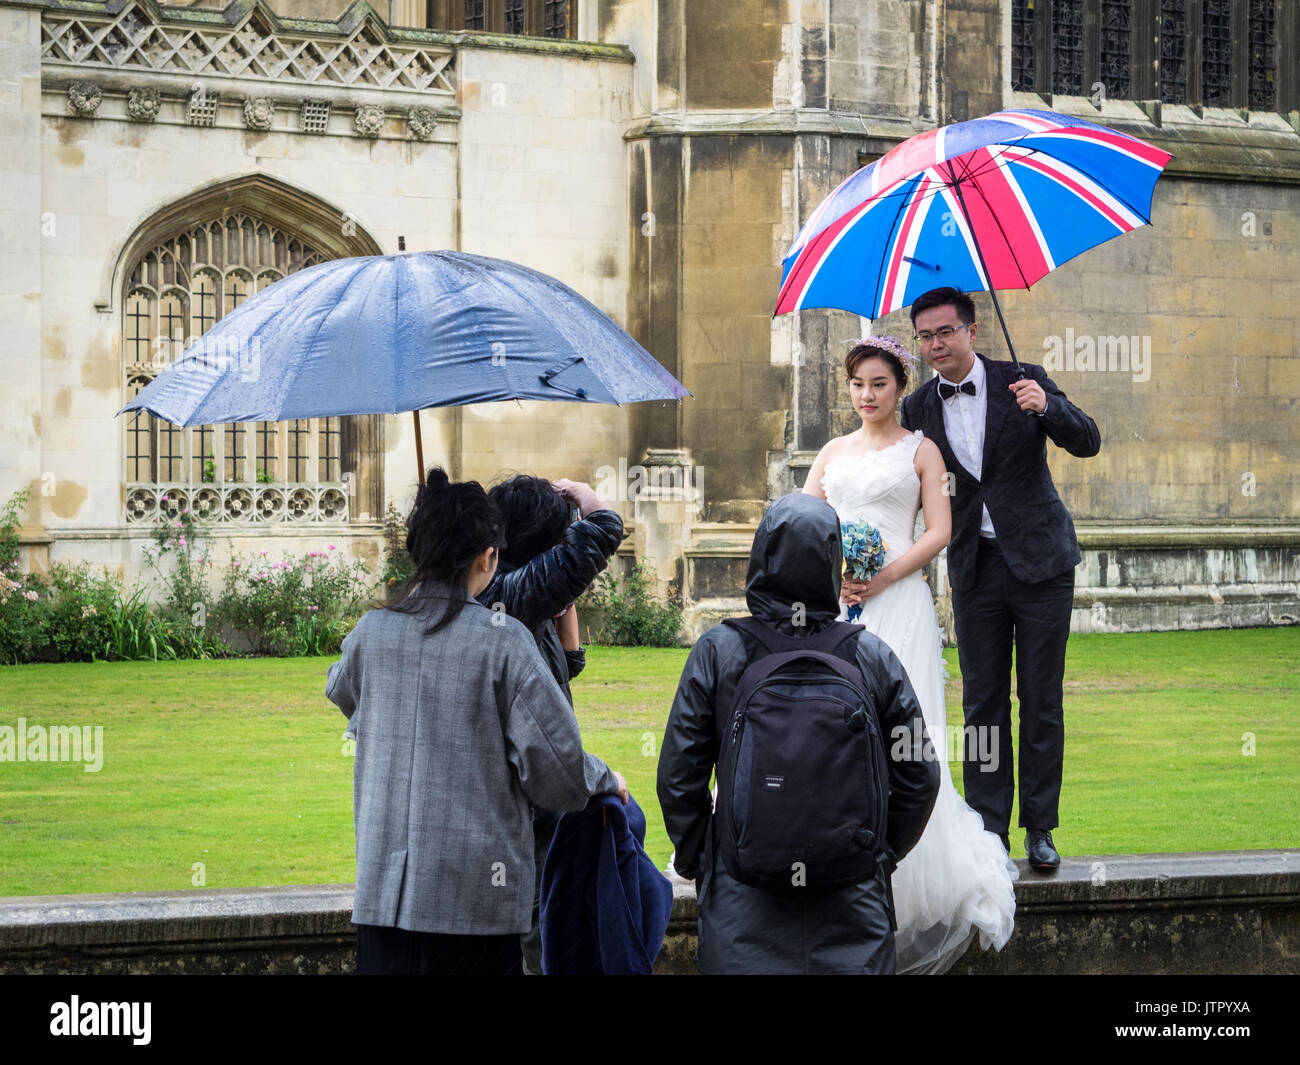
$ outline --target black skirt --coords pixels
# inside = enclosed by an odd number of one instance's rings
[[[522,959],[519,934],[499,935],[455,935],[415,932],[393,927],[357,925],[357,975],[522,975]]]

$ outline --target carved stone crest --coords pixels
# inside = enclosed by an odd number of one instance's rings
[[[354,121],[354,128],[358,134],[372,138],[376,138],[381,134],[385,118],[385,111],[377,105],[369,104],[361,104],[357,106]]]
[[[246,127],[255,130],[271,130],[274,112],[274,103],[271,99],[263,97],[259,98],[244,98],[243,105],[243,119]]]
[[[69,85],[68,92],[68,105],[70,113],[83,117],[92,117],[96,112],[102,100],[102,93],[98,85],[88,82],[79,82]]]
[[[127,96],[126,109],[127,115],[132,121],[143,122],[154,122],[161,107],[161,95],[157,89],[147,87],[130,89]]]
[[[416,106],[410,108],[407,113],[407,121],[409,130],[414,138],[423,141],[432,141],[436,130],[436,115],[433,109],[425,106]]]

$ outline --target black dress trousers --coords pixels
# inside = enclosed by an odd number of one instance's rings
[[[1065,655],[1073,603],[1074,568],[1035,584],[1020,581],[1011,573],[995,540],[980,538],[974,588],[951,591],[963,689],[963,708],[967,732],[963,749],[963,777],[966,802],[982,816],[986,830],[999,835],[1008,835],[1015,783],[1010,725],[1012,650],[1014,645],[1019,714],[1020,788],[1019,826],[1049,830],[1058,826],[1064,739],[1062,702]]]

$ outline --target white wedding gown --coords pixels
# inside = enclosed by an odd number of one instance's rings
[[[940,765],[940,791],[921,840],[897,867],[892,879],[897,924],[896,945],[898,974],[939,974],[952,967],[978,932],[982,949],[1003,947],[1012,933],[1015,905],[1013,882],[1018,874],[997,836],[984,829],[981,817],[966,804],[953,786],[946,758],[944,689],[946,672],[941,654],[942,643],[929,587],[919,570],[863,602],[859,623],[881,638],[899,658],[916,693]],[[886,564],[897,558],[911,546],[922,486],[912,464],[923,434],[919,431],[886,448],[866,455],[837,457],[827,464],[821,486],[841,521],[866,520],[878,528],[887,547]]]

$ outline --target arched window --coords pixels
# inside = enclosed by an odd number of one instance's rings
[[[125,421],[126,518],[130,522],[151,521],[174,504],[189,506],[215,520],[241,523],[274,521],[333,522],[348,520],[354,477],[362,456],[347,453],[347,442],[376,440],[375,432],[348,427],[357,419],[333,417],[278,423],[237,423],[181,429],[144,413],[133,413]],[[296,271],[333,257],[253,213],[235,213],[188,227],[139,255],[125,277],[123,308],[124,385],[127,398],[135,395],[192,342],[257,292]]]

